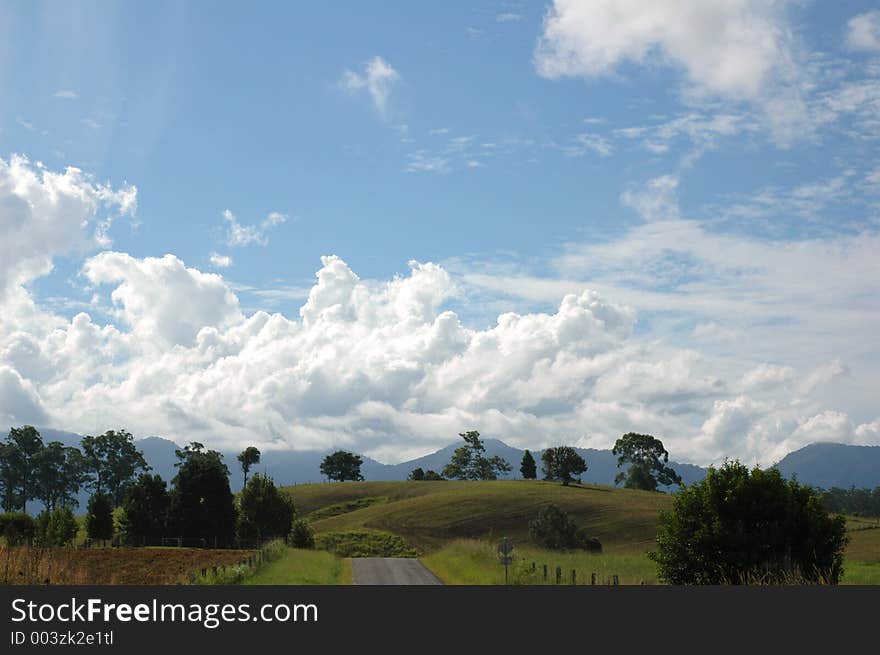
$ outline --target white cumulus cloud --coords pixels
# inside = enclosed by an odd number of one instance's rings
[[[82,253],[110,243],[108,231],[114,219],[121,215],[133,215],[136,209],[137,189],[133,186],[117,189],[94,182],[92,178],[77,168],[69,167],[62,173],[50,171],[22,156],[13,155],[9,160],[0,159],[0,270],[0,299],[15,286],[31,281],[52,271],[54,257],[74,252]]]

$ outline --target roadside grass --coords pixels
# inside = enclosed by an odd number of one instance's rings
[[[316,548],[325,550],[339,557],[415,557],[419,554],[414,548],[410,547],[402,537],[387,532],[371,530],[350,530],[335,532],[324,532],[316,535]]]
[[[556,567],[561,569],[561,584],[571,584],[572,570],[576,572],[576,585],[591,584],[592,574],[596,573],[596,584],[611,584],[614,575],[618,575],[619,585],[657,584],[656,566],[648,559],[646,554],[614,553],[593,554],[581,551],[556,552],[527,545],[515,545],[513,554],[514,560],[509,569],[509,584],[528,585],[556,584]],[[497,544],[478,540],[456,540],[444,548],[421,558],[422,563],[446,584],[461,585],[504,585],[504,568],[498,561]],[[547,580],[543,576],[544,564],[547,566]]]
[[[351,566],[342,559],[324,551],[297,549],[285,547],[278,558],[264,565],[252,575],[245,577],[240,583],[244,585],[328,585],[349,584],[351,579]]]

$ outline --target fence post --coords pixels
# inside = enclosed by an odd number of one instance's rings
[[[201,571],[201,575],[203,578],[206,577],[207,573],[207,568],[202,568]]]
[[[561,566],[557,566],[556,569],[556,584],[561,584],[562,572]]]
[[[571,572],[571,583],[572,585],[576,585],[577,584],[576,579],[576,570],[573,569]]]
[[[596,585],[596,573],[594,572],[592,573],[591,574],[591,585]]]
[[[613,585],[616,586],[619,584],[619,579],[617,574],[614,574],[613,577]]]
[[[548,572],[547,565],[545,564],[543,564],[543,580],[546,581],[547,581],[548,576]]]
[[[536,571],[536,564],[537,563],[533,562],[531,564],[531,569],[532,573],[535,573]]]

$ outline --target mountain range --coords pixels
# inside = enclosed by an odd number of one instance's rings
[[[801,483],[824,488],[880,487],[880,446],[855,446],[833,443],[815,443],[788,454],[775,465],[785,477],[796,476]],[[260,462],[251,471],[269,474],[279,485],[303,484],[323,481],[318,467],[328,451],[291,451],[264,451]],[[451,444],[433,453],[398,464],[385,464],[364,456],[361,472],[366,480],[405,480],[411,471],[417,467],[440,472],[461,442]],[[146,437],[135,442],[153,471],[167,481],[174,477],[176,458],[174,451],[180,447],[176,442],[160,437]],[[616,457],[608,450],[576,448],[577,452],[587,461],[588,469],[581,477],[583,482],[613,486],[618,471]],[[524,451],[496,439],[484,439],[487,456],[500,456],[510,463],[513,470],[503,477],[518,479],[520,462]],[[688,463],[668,462],[687,485],[701,480],[707,472],[705,468]],[[60,441],[66,445],[79,446],[81,435],[50,429],[40,429],[44,442]],[[232,489],[237,492],[241,487],[242,475],[234,452],[222,452],[229,470]],[[540,449],[532,452],[540,468]],[[84,508],[86,495],[79,500]]]

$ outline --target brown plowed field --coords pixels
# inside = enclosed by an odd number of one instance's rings
[[[189,574],[207,568],[240,564],[256,551],[247,550],[223,550],[180,548],[94,548],[88,549],[11,547],[0,546],[0,584],[136,585],[173,584],[187,581]]]

